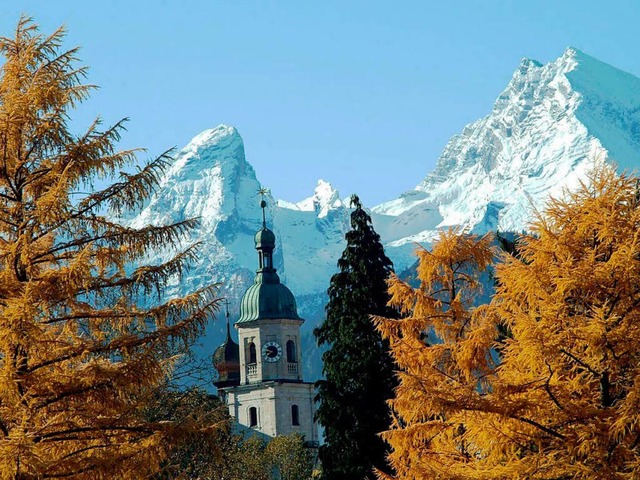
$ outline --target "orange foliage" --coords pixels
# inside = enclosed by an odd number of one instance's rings
[[[431,254],[420,252],[419,289],[414,289],[395,278],[391,281],[392,303],[405,309],[409,316],[406,320],[376,319],[379,330],[390,340],[400,371],[401,384],[392,403],[396,416],[393,428],[384,434],[394,449],[390,458],[399,479],[446,478],[608,478],[631,479],[640,476],[640,228],[639,179],[619,175],[605,166],[593,173],[587,182],[561,200],[551,200],[543,214],[532,224],[531,235],[521,238],[517,257],[504,254],[496,269],[498,288],[490,304],[474,309],[469,302],[454,303],[455,267],[463,260],[467,266],[456,293],[461,299],[474,297],[473,280],[494,255],[488,242],[472,237],[444,233]],[[428,332],[433,341],[425,345],[421,340],[421,332]]]
[[[476,452],[476,448],[465,440],[470,417],[487,408],[486,393],[495,372],[495,364],[490,352],[495,336],[495,328],[490,317],[473,308],[473,301],[482,289],[480,275],[491,263],[495,254],[491,245],[492,238],[460,235],[455,231],[442,232],[430,252],[424,249],[417,250],[419,259],[418,274],[421,286],[414,288],[394,275],[389,282],[389,291],[392,296],[390,304],[399,309],[407,316],[400,320],[375,318],[377,326],[385,338],[389,339],[391,350],[398,365],[400,384],[391,405],[395,413],[391,430],[383,436],[393,447],[389,460],[401,479],[438,478],[453,474],[452,467],[467,463]]]
[[[76,50],[60,52],[61,29],[45,38],[28,19],[20,19],[14,38],[0,38],[0,50],[5,60],[0,73],[0,479],[65,478],[139,478],[154,470],[165,454],[165,438],[178,432],[172,422],[144,422],[140,410],[147,397],[170,372],[174,354],[198,334],[217,305],[211,288],[149,308],[137,307],[137,300],[161,287],[171,277],[182,272],[184,263],[195,255],[191,248],[160,266],[130,267],[158,247],[177,243],[194,224],[193,220],[165,227],[128,228],[110,220],[126,209],[138,207],[148,195],[168,161],[164,154],[133,175],[121,174],[121,180],[99,192],[84,194],[95,178],[112,175],[135,160],[135,151],[115,151],[122,124],[100,132],[98,121],[78,138],[67,129],[68,113],[89,94],[91,87],[80,83],[86,70],[74,67]]]

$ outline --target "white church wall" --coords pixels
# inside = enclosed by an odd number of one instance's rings
[[[229,413],[243,429],[258,432],[271,437],[290,434],[296,432],[302,434],[307,441],[318,442],[317,425],[313,422],[314,410],[313,402],[314,390],[313,384],[307,383],[292,383],[266,382],[264,383],[230,388],[225,390]],[[298,405],[298,425],[293,425],[292,418],[292,405]],[[250,410],[253,406],[257,411],[257,426],[251,426]]]

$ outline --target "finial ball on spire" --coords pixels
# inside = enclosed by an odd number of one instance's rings
[[[266,200],[265,202],[265,197],[268,193],[268,189],[263,187],[261,187],[258,192],[259,196],[260,194],[262,198],[260,205],[262,209],[263,225],[263,230],[266,229],[266,216],[265,209],[267,205]]]
[[[257,193],[263,197],[260,203],[260,207],[262,208],[262,229],[256,233],[255,238],[256,249],[265,249],[270,252],[275,248],[275,236],[273,232],[266,227],[266,208],[267,204],[265,198],[269,190],[263,187]]]

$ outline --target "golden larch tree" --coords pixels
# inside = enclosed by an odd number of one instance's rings
[[[543,214],[532,226],[532,234],[521,241],[519,257],[506,257],[497,270],[499,285],[492,307],[512,334],[502,351],[502,363],[494,395],[500,400],[503,416],[494,420],[495,427],[486,433],[494,437],[497,454],[492,452],[486,462],[506,475],[534,478],[638,478],[640,471],[640,204],[639,180],[631,175],[617,175],[611,167],[599,167],[578,189],[559,200],[551,200]],[[501,458],[502,450],[510,453]]]
[[[496,267],[497,291],[490,304],[466,313],[437,299],[441,291],[451,291],[451,281],[432,272],[452,272],[452,258],[474,259],[474,255],[464,252],[470,240],[443,235],[432,254],[421,252],[418,275],[422,285],[416,290],[394,278],[390,285],[394,303],[404,307],[409,316],[406,320],[376,320],[381,331],[391,339],[392,348],[399,365],[401,383],[393,404],[396,417],[393,429],[384,434],[394,449],[390,457],[399,479],[442,478],[506,479],[511,478],[555,479],[593,478],[628,479],[640,477],[640,182],[635,176],[617,175],[611,167],[600,167],[577,189],[551,201],[519,242],[516,256],[504,254]],[[420,332],[428,332],[436,341],[420,345]],[[451,246],[448,256],[436,253]]]
[[[159,292],[169,278],[182,273],[186,262],[194,259],[195,248],[177,252],[173,259],[160,265],[139,266],[157,249],[176,245],[196,222],[190,220],[164,227],[130,228],[114,221],[124,210],[139,207],[152,190],[169,159],[164,154],[132,174],[119,173],[121,169],[136,162],[136,151],[117,151],[115,145],[123,128],[122,122],[101,132],[98,121],[79,137],[70,132],[68,122],[71,111],[86,98],[92,86],[82,84],[86,69],[76,67],[76,50],[61,51],[62,29],[44,37],[29,19],[20,19],[13,38],[0,38],[0,51],[4,58],[0,73],[0,479],[79,478],[96,479],[141,478],[154,470],[165,455],[168,437],[179,434],[172,422],[144,422],[140,407],[156,386],[168,376],[175,353],[196,337],[216,307],[215,290],[208,288],[177,299],[161,302]],[[120,174],[119,180],[102,190],[89,193],[94,180]],[[147,308],[151,294],[158,300]]]
[[[405,316],[401,320],[375,318],[378,329],[390,343],[390,347],[399,369],[399,385],[391,405],[394,412],[391,430],[382,435],[393,447],[389,459],[399,479],[454,478],[459,468],[465,468],[477,453],[477,447],[466,439],[476,413],[487,408],[486,396],[496,367],[491,351],[496,333],[496,326],[491,317],[473,306],[476,297],[482,293],[483,279],[495,256],[491,236],[461,235],[456,230],[442,231],[431,251],[420,248],[416,251],[420,262],[416,273],[420,284],[416,289],[393,274],[389,281],[390,303]],[[381,478],[393,478],[380,473]]]

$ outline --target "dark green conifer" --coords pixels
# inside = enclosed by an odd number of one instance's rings
[[[378,434],[389,427],[389,411],[386,401],[393,396],[393,390],[396,385],[394,366],[387,344],[374,327],[369,315],[397,318],[397,312],[386,306],[389,298],[385,281],[393,270],[392,263],[385,254],[380,238],[371,225],[371,218],[363,208],[357,196],[353,195],[350,203],[355,208],[351,215],[351,229],[346,235],[347,246],[338,262],[339,272],[333,275],[328,291],[329,302],[326,308],[326,319],[314,332],[319,346],[327,345],[328,349],[323,355],[323,371],[325,379],[317,382],[318,393],[315,400],[319,403],[316,418],[324,428],[325,444],[320,447],[319,455],[322,463],[322,478],[328,480],[375,479],[374,468],[389,472],[386,460],[387,446]]]

